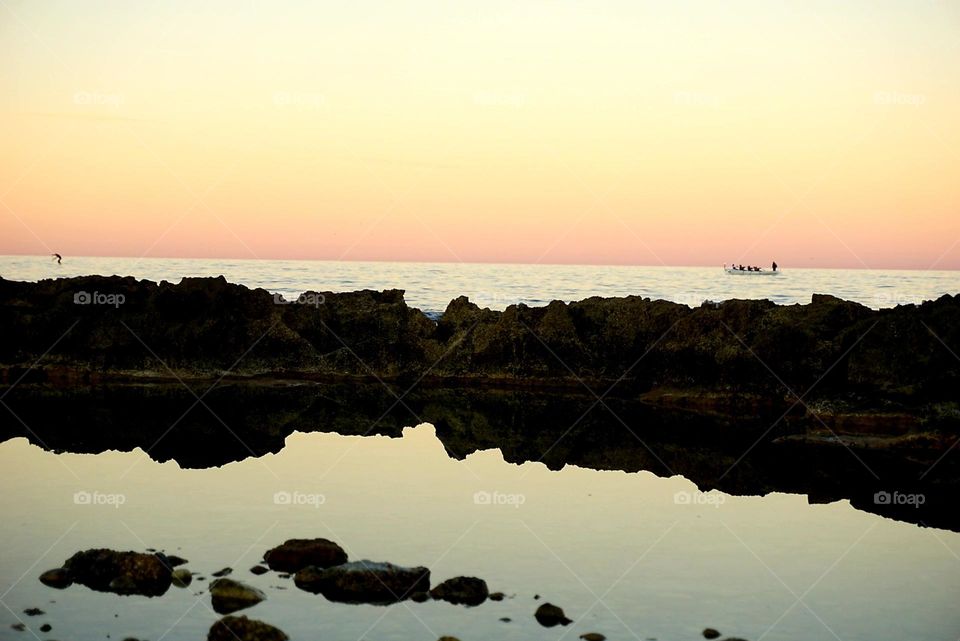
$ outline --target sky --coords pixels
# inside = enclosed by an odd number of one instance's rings
[[[733,262],[803,267],[959,269],[960,252],[960,3],[949,0],[878,2],[551,1],[467,2],[386,0],[343,3],[241,0],[180,2],[0,0],[0,254],[202,257],[668,265],[711,265]]]

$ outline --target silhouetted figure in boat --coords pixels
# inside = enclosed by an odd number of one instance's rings
[[[778,266],[776,262],[774,262],[776,261],[772,262],[772,271],[776,272],[778,268]]]
[[[62,263],[62,257],[60,254],[56,253],[52,254],[52,255],[57,261],[58,265]]]

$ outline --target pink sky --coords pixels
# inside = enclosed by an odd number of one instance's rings
[[[493,2],[481,13],[433,3],[384,3],[354,8],[288,7],[282,15],[265,6],[206,3],[186,20],[174,6],[139,9],[123,4],[83,13],[84,33],[74,30],[78,9],[49,9],[27,2],[10,3],[17,20],[0,21],[0,86],[0,254],[23,254],[620,264],[714,265],[729,262],[819,267],[960,269],[960,84],[957,79],[959,9],[947,2],[906,9],[869,3],[723,6],[695,0],[676,7],[622,2],[556,7]]]

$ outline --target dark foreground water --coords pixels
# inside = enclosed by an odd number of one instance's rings
[[[838,503],[811,506],[803,496],[735,497],[716,492],[701,494],[683,477],[660,478],[650,473],[603,472],[569,467],[555,473],[536,463],[510,465],[495,450],[474,453],[461,462],[449,458],[430,425],[421,425],[396,438],[294,433],[281,452],[205,470],[181,470],[175,462],[155,463],[140,451],[81,455],[48,453],[17,437],[0,445],[4,490],[0,498],[0,587],[3,605],[0,638],[33,639],[31,634],[10,629],[20,618],[34,631],[47,622],[54,628],[39,639],[203,639],[215,619],[202,581],[155,598],[97,593],[76,584],[63,592],[42,586],[36,576],[84,548],[161,549],[189,558],[189,570],[205,575],[230,565],[234,577],[265,590],[268,600],[241,613],[277,625],[295,639],[359,640],[434,639],[450,633],[465,641],[492,639],[575,639],[585,632],[601,632],[611,639],[696,640],[706,625],[751,641],[809,639],[942,641],[960,636],[960,534],[890,520]],[[438,602],[384,606],[335,604],[300,590],[274,572],[258,577],[248,572],[267,549],[291,537],[327,537],[345,546],[351,557],[430,567],[434,583],[456,575],[477,575],[511,598],[470,608]],[[566,628],[542,628],[531,615],[544,600],[560,605],[575,622]],[[23,609],[40,607],[47,614],[28,618]]]

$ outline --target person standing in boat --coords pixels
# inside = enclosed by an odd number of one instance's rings
[[[774,260],[772,263],[772,271],[776,272],[778,268],[778,266],[776,262]]]

